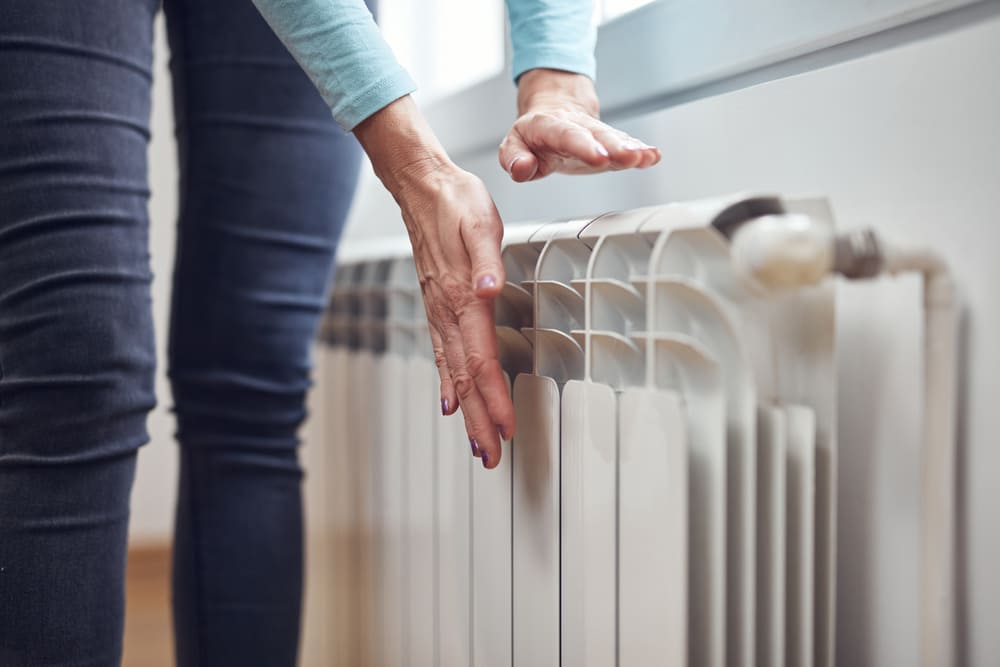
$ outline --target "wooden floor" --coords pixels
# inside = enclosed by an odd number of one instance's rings
[[[128,564],[126,588],[127,599],[123,665],[127,667],[172,667],[174,663],[169,600],[170,555],[168,547],[130,549]]]

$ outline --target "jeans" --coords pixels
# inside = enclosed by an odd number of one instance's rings
[[[0,666],[119,665],[124,613],[124,578],[129,500],[138,448],[148,439],[145,422],[154,401],[154,333],[151,312],[146,176],[153,23],[159,0],[0,0]],[[302,474],[296,451],[310,373],[310,344],[322,310],[338,237],[356,184],[360,154],[356,141],[337,127],[323,101],[248,0],[164,0],[170,42],[180,174],[180,209],[169,344],[169,371],[177,414],[181,472],[174,547],[173,596],[177,662],[186,666],[291,666],[296,662],[303,570]]]

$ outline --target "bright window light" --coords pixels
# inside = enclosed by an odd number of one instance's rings
[[[418,97],[426,104],[503,72],[505,55],[505,10],[503,0],[379,0],[379,21],[383,33],[403,65],[415,79],[419,88]]]

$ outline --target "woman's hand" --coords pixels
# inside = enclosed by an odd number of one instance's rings
[[[592,81],[587,76],[554,70],[536,69],[522,74],[518,84],[518,118],[498,149],[501,167],[516,181],[521,182],[539,179],[552,173],[583,174],[632,168],[647,168],[659,162],[661,155],[659,150],[599,121],[599,105]]]
[[[481,456],[484,467],[494,468],[500,460],[500,435],[509,439],[515,428],[514,411],[499,362],[492,301],[506,281],[499,250],[503,227],[494,203],[481,180],[457,167],[448,158],[409,97],[404,97],[373,115],[354,130],[371,159],[376,172],[400,206],[410,238],[430,328],[436,363],[440,374],[442,413],[451,414],[461,405],[474,455]]]

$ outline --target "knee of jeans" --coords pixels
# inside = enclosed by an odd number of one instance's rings
[[[169,356],[169,375],[178,422],[178,442],[185,448],[196,447],[253,450],[260,455],[294,451],[299,443],[298,431],[306,416],[306,397],[311,381],[311,345],[323,300],[318,295],[308,307],[278,307],[228,285],[205,289],[216,296],[214,308],[188,285],[179,308],[175,308]],[[271,286],[265,296],[294,291],[286,285]],[[274,275],[257,278],[257,283],[279,282]]]
[[[171,367],[170,376],[178,424],[178,440],[182,447],[253,451],[261,455],[282,457],[293,456],[299,443],[298,432],[306,416],[305,401],[310,382],[308,369],[285,364],[286,368],[260,366],[250,367],[228,366],[192,367],[175,364]]]
[[[0,312],[0,464],[73,464],[131,453],[147,441],[146,417],[154,405],[155,350],[147,281],[142,279],[129,286],[99,286],[80,283],[21,301],[12,298]]]

